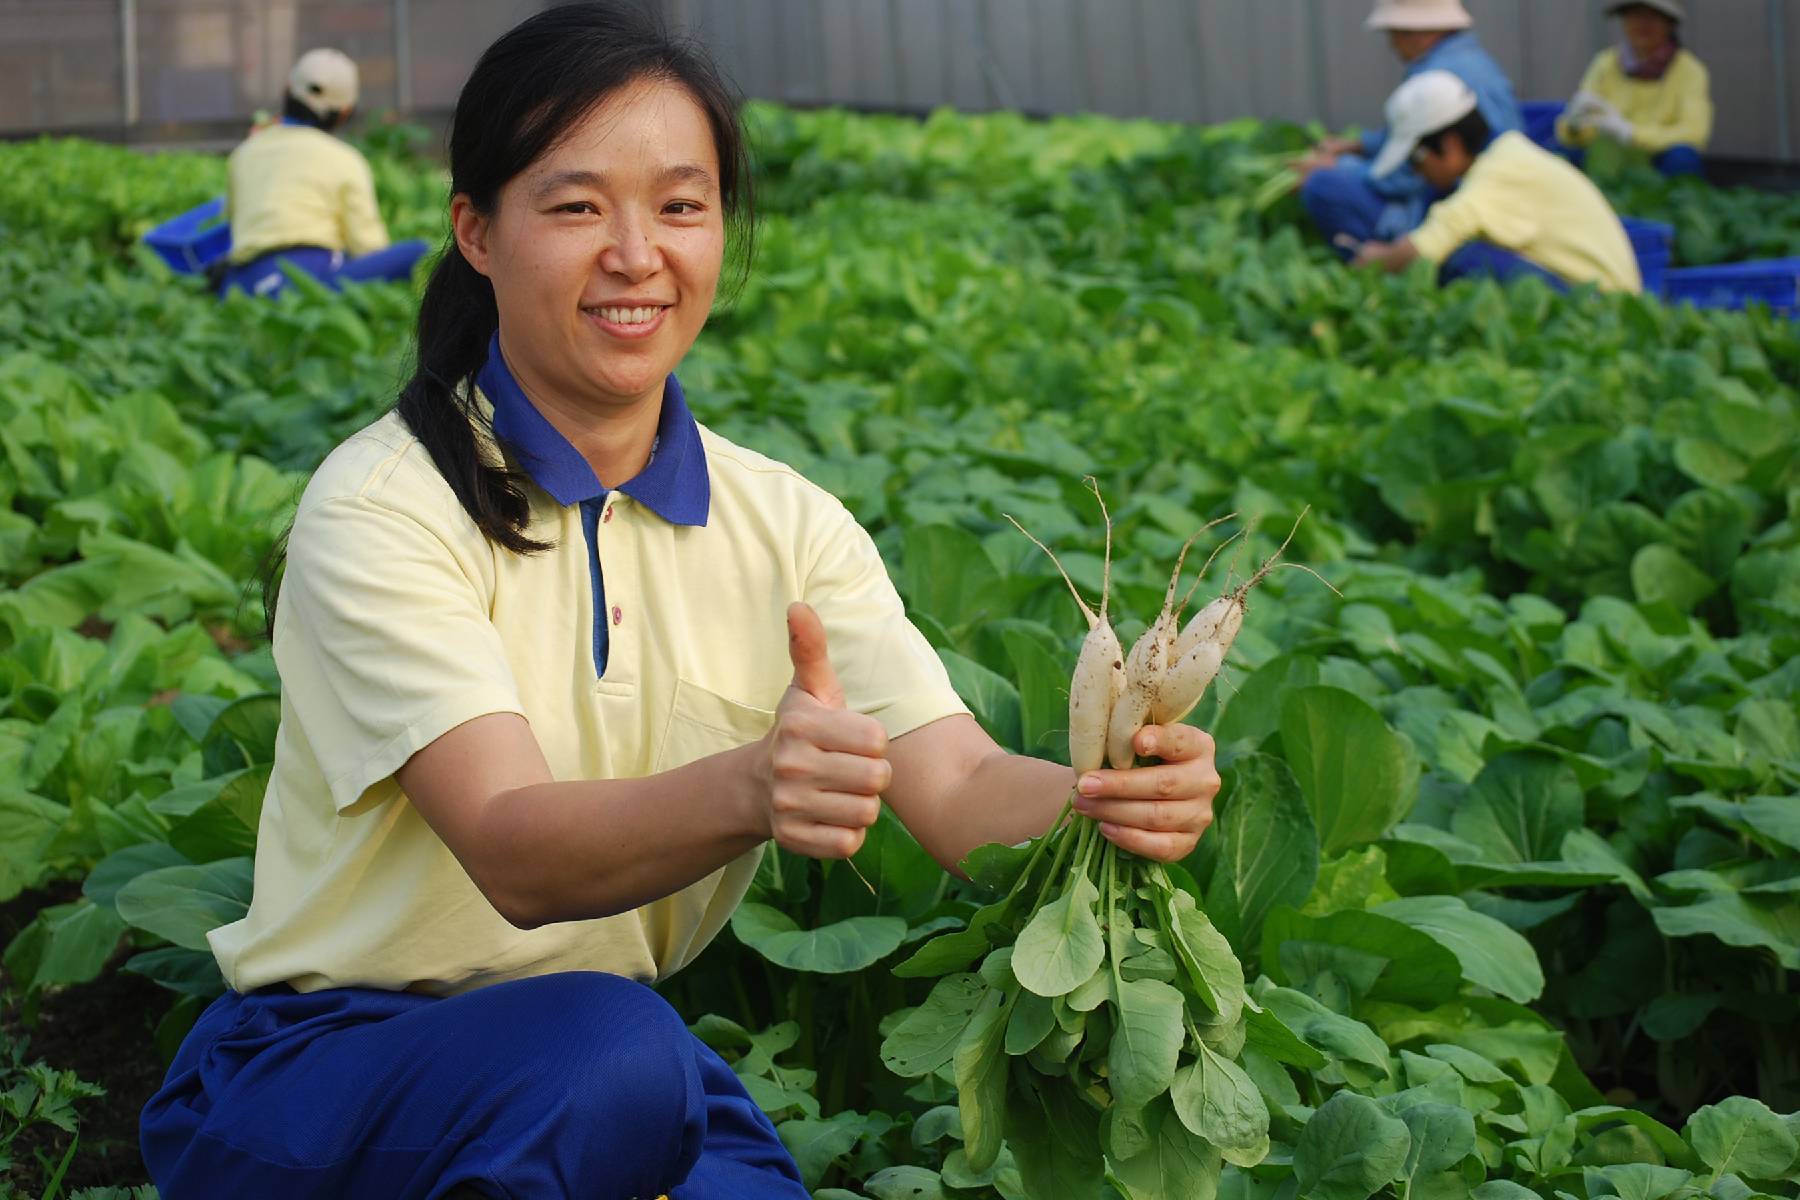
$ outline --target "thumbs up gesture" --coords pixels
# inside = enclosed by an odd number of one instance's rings
[[[825,630],[815,610],[803,603],[794,603],[787,611],[790,656],[794,667],[793,679],[777,710],[775,724],[761,744],[756,773],[760,794],[766,804],[767,832],[783,849],[816,858],[846,858],[860,850],[867,829],[879,816],[881,794],[891,781],[892,769],[886,758],[887,736],[879,721],[846,709],[844,693],[829,659]]]

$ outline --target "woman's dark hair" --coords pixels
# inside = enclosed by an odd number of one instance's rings
[[[343,122],[345,115],[343,111],[334,109],[322,114],[317,113],[292,93],[288,92],[284,97],[282,118],[329,132],[336,130]]]
[[[458,96],[449,143],[451,194],[465,193],[479,213],[493,213],[502,188],[608,97],[629,84],[647,79],[667,81],[685,88],[708,117],[719,161],[721,202],[731,246],[733,286],[747,273],[754,226],[748,151],[734,96],[706,54],[691,41],[672,38],[654,18],[622,3],[591,0],[555,7],[534,15],[504,34],[484,53]],[[401,390],[396,409],[425,448],[469,515],[489,539],[519,554],[549,548],[525,535],[530,513],[519,476],[481,454],[472,386],[499,320],[492,285],[464,259],[452,234],[426,285],[418,317],[416,370]]]
[[[1477,108],[1455,123],[1421,138],[1419,144],[1437,155],[1443,154],[1443,140],[1447,134],[1457,134],[1467,154],[1473,157],[1481,153],[1491,141],[1492,133],[1490,125]]]

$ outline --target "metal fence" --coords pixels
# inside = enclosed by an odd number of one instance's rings
[[[1017,108],[1037,113],[1086,111],[1199,122],[1256,116],[1372,124],[1401,71],[1382,39],[1361,30],[1369,0],[637,0],[663,10],[672,25],[692,31],[714,51],[748,95],[805,104],[837,103],[879,108]],[[0,131],[127,127],[144,136],[165,125],[236,121],[279,102],[287,64],[305,47],[334,44],[359,60],[367,107],[437,112],[449,107],[471,64],[490,40],[545,0],[0,0]],[[1800,93],[1788,63],[1800,63],[1800,0],[1689,0],[1685,40],[1711,69],[1719,123],[1712,150],[1719,155],[1793,162]],[[1527,99],[1567,97],[1590,58],[1612,35],[1599,0],[1468,0],[1483,38]]]

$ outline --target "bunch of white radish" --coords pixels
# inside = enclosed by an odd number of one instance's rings
[[[1025,851],[988,847],[1011,881],[1004,898],[976,912],[965,929],[931,940],[895,971],[903,976],[942,976],[926,1003],[896,1025],[883,1043],[883,1060],[901,1076],[953,1071],[969,1170],[991,1170],[1006,1140],[1030,1195],[1043,1200],[1094,1195],[1104,1177],[1129,1200],[1169,1200],[1214,1194],[1223,1162],[1254,1166],[1268,1151],[1268,1110],[1238,1060],[1252,1026],[1274,1021],[1249,998],[1236,954],[1202,911],[1186,875],[1116,848],[1089,818],[1070,819],[1074,788],[1055,826]],[[1057,563],[1089,625],[1070,684],[1069,755],[1076,772],[1135,766],[1134,740],[1146,723],[1173,724],[1191,713],[1217,675],[1244,622],[1247,596],[1275,564],[1287,543],[1242,584],[1228,589],[1182,625],[1176,596],[1186,551],[1211,523],[1182,546],[1160,613],[1127,655],[1108,619],[1112,522],[1091,479],[1107,527],[1101,598],[1096,612]]]

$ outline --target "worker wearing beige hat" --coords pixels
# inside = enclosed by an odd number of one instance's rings
[[[1329,242],[1344,234],[1357,243],[1374,238],[1392,239],[1419,225],[1435,192],[1403,159],[1390,169],[1376,170],[1389,131],[1376,130],[1354,139],[1328,138],[1296,164],[1303,177],[1301,200]],[[1376,0],[1365,28],[1384,33],[1397,56],[1406,64],[1406,80],[1432,70],[1446,70],[1462,80],[1477,96],[1479,111],[1495,133],[1519,129],[1522,123],[1510,79],[1481,44],[1462,0]]]
[[[1579,169],[1515,131],[1494,135],[1480,113],[1475,92],[1448,71],[1429,71],[1407,80],[1388,103],[1389,136],[1376,162],[1377,169],[1409,161],[1438,193],[1453,193],[1432,205],[1423,224],[1395,241],[1370,241],[1354,248],[1356,264],[1400,270],[1421,258],[1438,265],[1440,282],[1477,275],[1507,280],[1534,275],[1558,290],[1589,283],[1604,291],[1639,293],[1643,285],[1626,229],[1596,186]]]
[[[288,283],[282,264],[291,264],[335,287],[343,282],[406,278],[429,246],[418,240],[392,245],[378,210],[370,166],[356,149],[333,135],[350,116],[359,98],[359,74],[353,61],[336,49],[320,48],[304,53],[291,69],[281,122],[256,132],[231,153],[228,164],[227,211],[233,242],[228,269],[219,286],[221,295],[235,289],[262,296],[278,294]]]
[[[1713,114],[1708,71],[1697,57],[1680,44],[1679,27],[1686,15],[1682,4],[1672,0],[1642,0],[1611,5],[1609,13],[1620,18],[1622,38],[1618,45],[1602,50],[1593,60],[1557,127],[1558,140],[1579,151],[1603,136],[1650,153],[1658,169],[1669,175],[1701,174],[1701,152],[1711,137]]]

